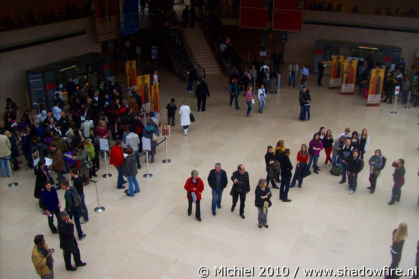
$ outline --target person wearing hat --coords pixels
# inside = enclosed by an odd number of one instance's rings
[[[191,173],[191,177],[187,179],[184,188],[187,192],[188,206],[188,216],[190,216],[192,212],[192,203],[195,202],[196,204],[196,208],[195,217],[199,222],[201,221],[200,208],[200,202],[202,193],[204,189],[204,185],[202,180],[198,177],[199,174],[197,170],[193,170]]]
[[[74,236],[74,225],[69,215],[66,211],[60,212],[60,220],[58,228],[59,234],[60,243],[60,247],[63,251],[63,254],[66,270],[73,271],[77,270],[77,267],[85,266],[87,264],[81,261],[80,253],[77,242]],[[72,254],[75,262],[75,267],[71,265],[71,256]]]
[[[32,251],[32,262],[38,275],[39,275],[41,279],[54,279],[53,264],[54,261],[52,255],[54,252],[53,248],[50,249],[46,243],[43,235],[39,234],[34,237],[34,245]]]

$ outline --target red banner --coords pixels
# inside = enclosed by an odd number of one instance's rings
[[[241,0],[240,3],[240,7],[246,7],[259,8],[263,8],[263,0]]]
[[[286,31],[301,32],[302,30],[302,22],[303,24],[302,16],[302,12],[300,11],[286,10],[274,10],[273,13],[273,20],[272,29],[275,31]]]
[[[241,7],[240,10],[240,16],[239,27],[242,28],[263,29],[268,29],[268,9],[262,8],[249,8]]]
[[[273,9],[278,9],[285,10],[283,9],[293,10],[297,10],[298,8],[298,0],[272,0],[274,1],[273,5]]]

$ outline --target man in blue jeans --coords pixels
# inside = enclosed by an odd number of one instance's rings
[[[216,213],[216,207],[221,208],[221,204],[222,194],[224,189],[227,185],[228,183],[227,176],[225,170],[221,169],[221,164],[216,162],[215,167],[215,168],[211,170],[207,179],[210,187],[212,188],[212,212],[215,217]]]
[[[64,179],[60,182],[62,188],[65,192],[64,196],[65,200],[65,209],[68,214],[69,214],[71,220],[73,217],[79,239],[81,240],[85,238],[86,234],[83,233],[80,222],[81,210],[80,208],[81,204],[81,198],[78,193],[76,188],[72,187],[71,188],[68,181]],[[77,198],[73,197],[79,195],[78,200],[77,202]],[[78,202],[79,204],[76,203]]]
[[[342,178],[340,182],[338,183],[343,184],[346,182],[346,177],[348,169],[348,163],[352,156],[352,151],[353,147],[351,144],[351,139],[346,137],[345,142],[339,153],[339,156],[342,162]]]
[[[294,87],[295,87],[295,83],[297,74],[299,71],[299,66],[295,62],[291,62],[293,63],[289,65],[288,69],[288,73],[289,77],[288,86],[290,86],[292,82],[292,85]]]

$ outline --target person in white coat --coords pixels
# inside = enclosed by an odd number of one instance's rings
[[[186,104],[186,100],[185,100],[179,110],[180,120],[181,126],[183,126],[184,131],[184,135],[187,136],[189,126],[191,121],[190,120],[190,115],[191,111],[190,107]]]
[[[262,86],[258,89],[258,93],[259,107],[258,112],[261,113],[263,108],[266,104],[266,97],[265,85],[263,84],[260,85]]]

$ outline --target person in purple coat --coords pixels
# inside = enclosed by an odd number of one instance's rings
[[[318,160],[320,152],[323,148],[323,144],[321,140],[320,141],[320,137],[319,133],[315,133],[313,136],[313,137],[309,144],[309,156],[308,169],[310,169],[313,162],[313,169],[316,174],[318,174],[319,169],[320,170],[318,166]]]

